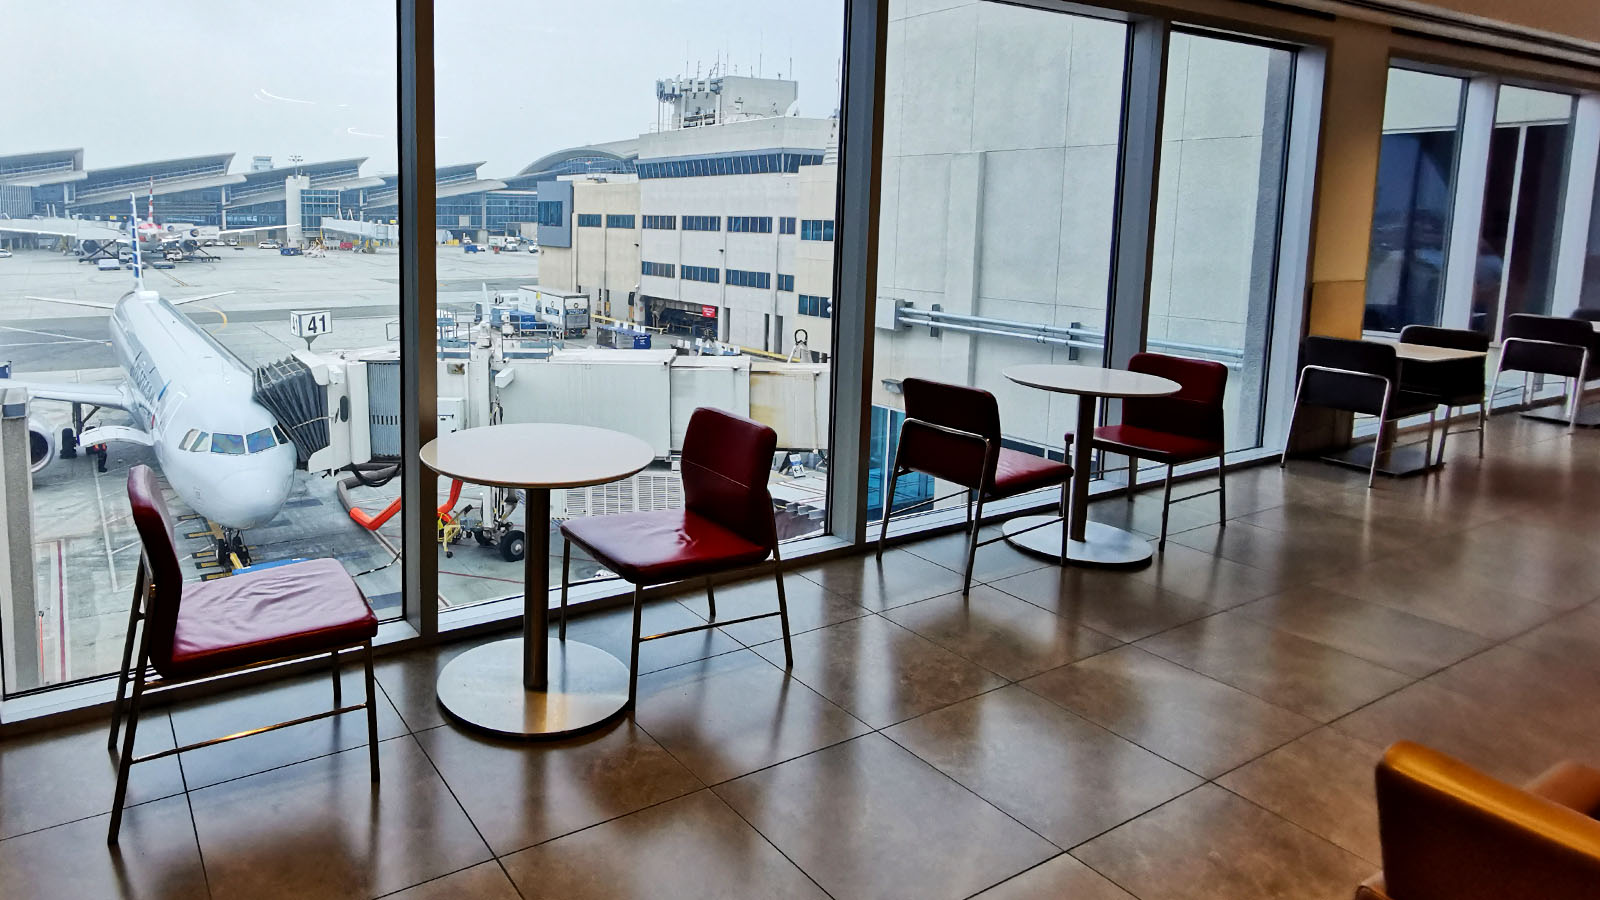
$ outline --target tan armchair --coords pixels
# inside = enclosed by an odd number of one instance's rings
[[[1417,744],[1402,741],[1390,747],[1375,770],[1383,869],[1356,890],[1356,900],[1533,900],[1591,900],[1600,894],[1600,771],[1572,762],[1560,763],[1522,789],[1497,781],[1457,760]]]

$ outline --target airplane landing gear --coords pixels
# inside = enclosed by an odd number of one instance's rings
[[[216,539],[216,556],[219,561],[229,561],[229,569],[237,569],[251,565],[251,556],[249,550],[242,537],[242,532],[234,529],[225,529],[222,537]]]

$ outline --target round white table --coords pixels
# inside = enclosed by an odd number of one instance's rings
[[[650,446],[632,436],[602,428],[559,424],[502,424],[449,433],[429,442],[420,451],[421,462],[440,475],[479,484],[526,490],[524,627],[522,636],[483,645],[460,654],[441,671],[436,691],[441,704],[455,719],[501,736],[517,738],[559,737],[594,727],[617,715],[628,703],[629,670],[621,661],[588,643],[548,638],[550,491],[619,481],[640,471],[655,458]]]
[[[1006,368],[1002,375],[1015,383],[1045,391],[1079,396],[1078,413],[1073,452],[1073,476],[1066,528],[1055,516],[1039,515],[1010,519],[1001,528],[1008,542],[1018,548],[1059,562],[1096,566],[1133,566],[1147,561],[1154,555],[1149,542],[1129,531],[1101,523],[1088,523],[1087,516],[1093,436],[1099,398],[1159,397],[1175,393],[1182,388],[1177,382],[1156,376],[1124,370],[1072,365],[1034,364]]]

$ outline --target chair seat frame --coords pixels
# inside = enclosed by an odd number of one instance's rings
[[[1581,352],[1579,371],[1575,381],[1569,376],[1555,376],[1562,378],[1567,420],[1569,430],[1575,429],[1582,403],[1582,393],[1590,372],[1590,351],[1587,346],[1520,337],[1507,337],[1502,340],[1501,351],[1497,360],[1494,376],[1487,388],[1484,404],[1486,410],[1495,392],[1501,374],[1505,369],[1506,347],[1515,344],[1542,346],[1567,350],[1577,350]],[[1518,405],[1525,407],[1529,404],[1528,374],[1553,374],[1521,369],[1524,373]]]
[[[1307,373],[1314,371],[1376,380],[1383,384],[1384,390],[1378,421],[1378,431],[1374,438],[1374,450],[1369,470],[1368,489],[1373,488],[1379,460],[1396,448],[1384,446],[1385,428],[1390,425],[1389,411],[1395,388],[1394,380],[1375,373],[1315,364],[1308,364],[1301,367],[1287,431],[1288,438],[1292,438],[1294,426],[1299,411]],[[1428,431],[1425,441],[1427,445],[1425,457],[1431,467],[1434,454],[1433,434],[1436,421],[1437,409],[1437,404],[1429,413]],[[1280,457],[1280,469],[1286,465],[1289,453],[1289,440],[1286,439],[1284,449]],[[1411,444],[1425,442],[1420,440]]]
[[[302,653],[204,672],[192,677],[151,677],[150,630],[139,626],[148,616],[148,604],[154,601],[156,587],[148,560],[142,555],[136,579],[114,702],[108,750],[119,759],[114,797],[108,833],[108,844],[115,846],[118,841],[128,783],[133,765],[351,712],[366,710],[371,781],[380,780],[376,715],[373,652],[371,639],[343,644],[310,653]],[[276,665],[319,657],[327,653],[332,677],[333,709],[141,756],[133,754],[143,701],[152,694],[169,691],[181,685],[237,672],[256,670]],[[362,650],[366,699],[362,703],[343,705],[339,656],[340,652]],[[118,740],[126,715],[126,728],[119,751]]]

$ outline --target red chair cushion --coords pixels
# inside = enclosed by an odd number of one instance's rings
[[[771,551],[688,509],[654,511],[573,519],[561,524],[562,535],[589,551],[598,561],[630,583],[638,585],[659,584],[756,564],[766,559]]]
[[[1072,470],[1069,465],[1042,457],[1002,448],[998,456],[991,498],[1007,497],[1039,488],[1063,484],[1072,478]]]
[[[183,586],[170,658],[152,660],[163,677],[196,677],[213,672],[291,656],[308,655],[352,645],[375,636],[379,622],[355,583],[337,560],[325,559],[290,564]]]
[[[1220,455],[1224,449],[1221,443],[1129,425],[1098,426],[1094,431],[1094,445],[1113,452],[1121,452],[1163,463],[1179,463]]]

